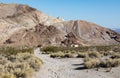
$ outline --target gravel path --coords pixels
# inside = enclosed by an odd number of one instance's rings
[[[36,49],[34,52],[35,55],[40,58],[44,61],[44,65],[41,67],[40,71],[36,72],[34,76],[32,77],[35,78],[120,78],[120,68],[115,68],[111,70],[113,71],[109,72],[104,72],[106,71],[105,69],[101,69],[98,71],[97,71],[94,69],[84,69],[84,67],[80,64],[83,63],[82,59],[80,58],[72,58],[58,59],[54,59],[49,57],[49,55],[41,54],[42,53],[38,50],[40,49]]]

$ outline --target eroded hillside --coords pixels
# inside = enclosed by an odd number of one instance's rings
[[[70,46],[79,45],[87,46],[92,45],[106,45],[119,44],[120,42],[120,34],[117,33],[111,30],[89,22],[81,20],[69,21],[64,21],[60,18],[56,18],[56,19],[45,14],[33,8],[26,5],[12,4],[0,4],[0,35],[0,42],[1,44],[20,45],[29,45],[33,46],[44,45],[55,45],[59,46],[60,45]]]

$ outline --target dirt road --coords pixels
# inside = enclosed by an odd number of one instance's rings
[[[34,52],[34,53],[37,57],[42,59],[44,63],[40,70],[41,71],[36,72],[34,76],[32,77],[35,78],[120,78],[120,67],[118,68],[113,68],[111,72],[104,72],[106,71],[105,69],[101,69],[98,71],[95,70],[97,69],[83,69],[85,68],[81,65],[83,62],[81,58],[72,58],[58,59],[54,59],[49,57],[49,55],[41,54],[40,50],[38,49],[37,48]]]

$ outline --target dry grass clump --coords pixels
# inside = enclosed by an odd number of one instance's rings
[[[108,54],[104,55],[104,52],[100,54],[100,52],[95,51],[93,52],[88,52],[88,57],[87,55],[84,59],[84,66],[87,68],[94,68],[98,67],[96,68],[100,67],[109,68],[116,67],[120,65],[120,53],[118,52],[109,51],[111,52],[105,52]]]
[[[33,53],[33,51],[34,49],[30,47],[0,47],[0,54],[9,55],[16,55],[18,53],[27,53],[25,52],[29,53]]]
[[[41,47],[41,51],[45,52],[43,53],[49,53],[47,54],[60,51],[64,52],[62,51],[67,51],[68,50],[73,51],[86,52],[95,50],[96,51],[101,52],[102,51],[107,52],[112,50],[117,51],[115,50],[120,51],[119,47],[120,47],[119,45],[115,46],[114,45],[111,45],[107,46],[87,46],[73,47],[62,47],[50,46],[46,46],[42,48]]]
[[[62,58],[66,55],[62,52],[61,51],[54,53],[52,53],[50,55],[50,57],[55,58]]]
[[[90,52],[80,52],[72,50],[73,51],[67,50],[66,51],[62,51],[54,52],[50,54],[50,57],[54,58],[58,57],[59,58],[76,58],[74,57],[80,58],[84,58],[88,56],[91,58],[97,58],[102,57],[102,53],[101,55],[100,53],[96,51]]]
[[[93,47],[97,50],[96,51],[100,52],[101,51],[107,52],[111,50],[113,46],[114,48],[114,45],[109,45],[107,46],[95,46]]]
[[[98,67],[98,66],[100,63],[99,59],[95,58],[93,59],[92,59],[88,61],[87,60],[84,64],[85,67],[89,69],[89,68],[93,68]]]
[[[112,54],[112,51],[107,51],[109,52],[102,52],[100,53],[104,56],[108,56]]]
[[[65,56],[63,57],[68,58],[72,58],[76,57],[75,54],[71,53],[65,53]]]
[[[115,52],[120,52],[120,45],[112,47],[112,50]]]
[[[102,60],[98,58],[94,58],[86,57],[84,60],[84,66],[89,69],[91,68],[102,67],[108,68],[115,67],[119,66],[120,64],[120,59],[110,59],[112,58],[106,59],[102,59]]]
[[[88,57],[93,58],[99,58],[103,56],[103,55],[96,51],[92,51],[94,52],[78,52],[78,53],[77,57],[84,58]]]
[[[99,53],[100,52],[94,51],[92,52],[88,52],[88,56],[91,58],[99,58],[103,55]]]
[[[74,54],[78,54],[78,57],[82,57],[82,58],[86,56],[87,55],[82,52],[86,52],[90,54],[89,55],[92,57],[99,57],[105,55],[106,56],[110,54],[109,51],[117,51],[118,53],[119,49],[120,46],[119,45],[117,46],[111,45],[109,46],[86,46],[82,47],[84,46],[78,47],[62,47],[50,46],[46,46],[42,48],[41,49],[42,52],[46,54],[48,54],[55,53],[60,51],[64,53],[70,52],[69,53],[75,52],[74,53]]]
[[[71,58],[75,57],[74,51],[64,51],[66,52],[58,51],[60,52],[52,53],[51,52],[50,57],[55,58]]]
[[[87,56],[91,57],[92,58],[100,58],[106,56],[112,56],[112,58],[119,58],[119,55],[114,55],[113,57],[112,53],[109,52],[115,52],[113,51],[117,52],[120,51],[120,45],[110,45],[108,46],[86,46],[82,47],[84,46],[78,47],[62,47],[50,46],[46,46],[41,49],[43,53],[47,54],[51,54],[49,55],[54,58],[57,57],[67,58],[65,57],[72,58],[70,57],[85,58]]]
[[[6,57],[6,55],[2,55],[2,57],[0,59],[0,70],[1,74],[0,72],[0,78],[31,78],[34,72],[38,70],[42,64],[43,62],[32,54],[28,53],[19,53],[15,55],[11,55]]]
[[[9,74],[6,73],[4,74],[3,75],[2,73],[1,78],[16,78],[15,75],[11,74],[7,73]]]
[[[46,54],[55,53],[53,52],[58,52],[60,48],[59,46],[59,48],[54,46],[46,46],[42,48],[41,47],[41,51],[45,53]]]
[[[42,51],[47,54],[48,54],[60,51],[64,52],[69,51],[75,51],[78,52],[76,51],[83,52],[88,51],[89,47],[85,46],[87,47],[62,47],[50,46],[46,46],[42,48],[41,47],[41,51]]]
[[[87,56],[83,59],[85,63],[86,62],[92,60],[90,59],[93,59],[88,56]]]
[[[77,58],[84,58],[88,56],[88,53],[84,52],[80,52],[77,54]]]
[[[112,59],[108,58],[110,59],[105,59],[103,62],[102,60],[100,66],[103,67],[116,67],[120,65],[120,59]]]
[[[120,53],[119,52],[115,52],[111,54],[111,58],[114,58],[112,59],[116,58],[120,58]]]

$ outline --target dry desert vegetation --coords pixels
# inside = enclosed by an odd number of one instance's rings
[[[51,58],[83,58],[84,62],[83,64],[85,68],[89,68],[87,69],[94,68],[100,68],[98,67],[109,68],[116,67],[120,65],[120,47],[119,45],[117,46],[97,46],[81,47],[57,47],[51,46],[43,47],[41,50],[44,52],[42,53],[49,54]]]
[[[31,78],[35,71],[39,71],[38,70],[42,64],[43,62],[39,59],[33,55],[33,48],[23,47],[19,48],[21,47],[1,47],[0,50],[0,73],[1,71],[0,76],[0,78]]]

